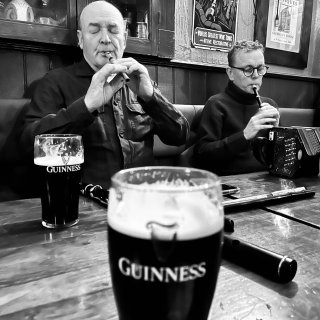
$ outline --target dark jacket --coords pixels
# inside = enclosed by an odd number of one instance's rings
[[[24,128],[21,140],[23,146],[31,159],[35,135],[47,133],[72,133],[82,135],[85,153],[85,160],[83,174],[83,182],[95,184],[108,188],[111,176],[120,169],[153,164],[153,137],[156,133],[165,144],[178,145],[184,144],[189,134],[189,125],[183,115],[169,102],[162,96],[158,89],[154,88],[153,98],[147,103],[136,97],[127,86],[122,87],[115,94],[110,104],[104,106],[97,111],[90,113],[85,106],[84,97],[90,84],[94,72],[85,60],[66,68],[61,68],[50,71],[39,83],[36,88],[30,105],[26,115]]]

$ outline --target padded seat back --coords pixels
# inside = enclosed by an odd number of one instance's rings
[[[315,109],[311,109],[291,108],[279,108],[280,116],[280,125],[285,127],[296,126],[315,126]]]
[[[28,99],[0,99],[0,164],[5,164],[9,163],[14,164],[19,163],[23,163],[24,160],[20,151],[18,142],[21,134],[22,123],[25,109],[31,101]]]
[[[175,156],[179,156],[183,151],[191,146],[195,143],[196,139],[196,133],[200,120],[202,111],[204,106],[202,105],[193,105],[175,104],[174,106],[184,115],[188,122],[190,127],[190,135],[188,140],[185,145],[181,146],[170,146],[165,144],[160,140],[158,136],[155,136],[154,143],[154,150],[153,148],[155,158],[159,160],[159,159],[164,158]]]
[[[160,141],[160,140],[156,135],[154,146],[154,153],[156,161],[156,164],[166,165],[192,166],[192,161],[193,147],[196,140],[196,133],[200,120],[202,111],[204,106],[202,105],[187,105],[175,104],[176,108],[181,111],[188,121],[190,126],[190,140],[184,145],[179,147],[166,145]],[[315,109],[287,108],[279,108],[280,116],[280,126],[314,126],[315,121]]]
[[[34,175],[34,167],[32,163],[27,162],[26,158],[20,148],[19,143],[24,115],[25,110],[29,104],[30,100],[26,99],[0,99],[0,201],[12,200],[24,198],[30,198],[38,195],[38,191]]]

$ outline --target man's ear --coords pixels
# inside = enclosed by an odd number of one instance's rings
[[[78,45],[82,50],[83,48],[83,37],[82,32],[81,30],[77,30],[78,44]]]
[[[126,46],[128,34],[128,31],[126,30],[124,33],[124,49]]]
[[[232,68],[228,67],[226,68],[226,72],[228,76],[230,81],[233,81],[234,79]]]

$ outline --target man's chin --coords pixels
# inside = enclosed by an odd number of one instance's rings
[[[108,58],[104,57],[98,57],[96,60],[96,65],[100,68],[102,68],[105,64],[110,63]]]

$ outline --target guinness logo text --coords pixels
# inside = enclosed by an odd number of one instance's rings
[[[127,258],[123,257],[119,259],[118,266],[122,274],[126,276],[131,277],[137,280],[141,280],[153,282],[163,282],[167,283],[172,282],[184,282],[192,280],[203,277],[206,273],[206,263],[202,262],[198,264],[194,264],[189,266],[179,266],[171,268],[169,267],[157,267],[144,265],[140,265],[131,261]]]
[[[77,165],[63,166],[50,166],[46,167],[46,171],[49,173],[64,173],[77,171],[81,170],[81,168],[80,164],[75,164]]]

